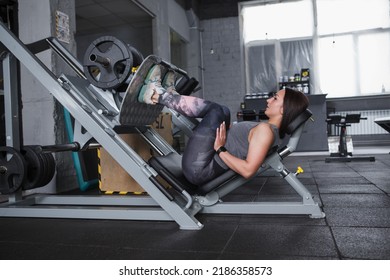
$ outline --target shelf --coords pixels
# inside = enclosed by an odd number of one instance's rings
[[[302,81],[284,82],[279,82],[279,89],[283,89],[283,87],[287,86],[300,91],[306,94],[310,94],[310,80],[306,80],[308,81]],[[304,88],[308,87],[307,88],[307,89]]]
[[[300,81],[286,82],[279,82],[280,86],[282,84],[293,84],[291,85],[300,84],[310,84],[310,83],[309,79],[308,81]]]

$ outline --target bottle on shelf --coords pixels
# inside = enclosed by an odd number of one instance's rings
[[[280,76],[279,79],[279,89],[283,89],[287,87],[300,91],[306,94],[310,94],[310,84],[309,69],[307,68],[302,68],[300,74],[298,73],[294,74],[294,76]]]

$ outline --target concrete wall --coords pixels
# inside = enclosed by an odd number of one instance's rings
[[[63,115],[63,108],[45,88],[22,66],[21,69],[21,87],[23,106],[23,123],[24,145],[50,145],[67,142],[64,126]],[[23,0],[19,0],[19,37],[26,44],[40,40],[48,37],[55,36],[55,11],[60,11],[68,14],[70,19],[71,39],[70,44],[64,44],[70,51],[75,52],[75,43],[73,39],[73,32],[75,27],[74,4],[74,0],[61,1],[59,0],[41,0],[35,1]],[[76,179],[70,153],[59,153],[55,155],[57,166],[57,175],[49,185],[39,190],[39,192],[56,192],[75,185]],[[37,55],[46,66],[54,73],[68,73],[69,71],[61,60],[52,54],[51,50],[47,50]]]
[[[204,77],[204,98],[210,100],[223,104],[229,107],[231,111],[233,119],[234,120],[240,105],[244,98],[245,94],[242,90],[243,87],[241,57],[239,23],[238,17],[228,17],[224,18],[210,19],[201,21],[202,28],[204,29],[203,36],[203,45]]]
[[[54,99],[32,75],[22,65],[21,70],[21,86],[23,105],[23,112],[24,144],[36,144],[37,140],[41,140],[41,144],[53,144],[55,140],[53,111],[54,103]],[[43,0],[34,2],[26,0],[20,0],[19,3],[19,36],[22,41],[27,44],[51,36],[51,14],[49,0]],[[52,63],[51,51],[46,51],[37,55],[50,70]],[[42,134],[46,136],[42,139],[40,139]],[[35,26],[41,26],[37,29]]]

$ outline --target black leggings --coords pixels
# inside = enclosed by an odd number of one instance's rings
[[[214,160],[215,153],[214,148],[214,143],[216,135],[216,130],[224,120],[226,124],[226,128],[230,126],[230,112],[227,107],[216,103],[192,96],[183,96],[167,92],[159,96],[159,103],[180,113],[186,116],[196,118],[202,118],[201,122],[197,125],[185,148],[182,159],[182,165],[183,173],[188,181],[196,185],[201,185],[217,177],[226,171]]]

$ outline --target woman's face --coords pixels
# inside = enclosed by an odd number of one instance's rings
[[[268,99],[267,100],[267,106],[265,112],[266,115],[270,118],[274,116],[283,115],[283,105],[285,93],[285,90],[281,90],[278,92],[272,97]]]

